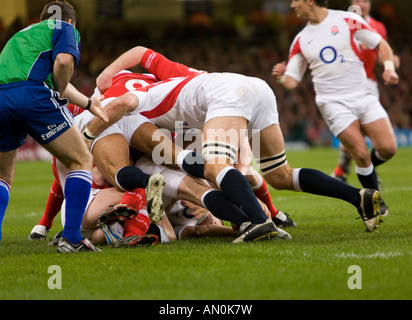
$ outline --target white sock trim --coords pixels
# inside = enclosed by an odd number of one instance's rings
[[[178,155],[176,160],[177,162],[177,166],[178,164],[179,168],[183,170],[182,165],[183,167],[183,162],[186,156],[194,151],[192,150],[182,150]]]
[[[213,189],[211,189],[207,191],[201,196],[201,202],[204,208],[209,209],[205,206],[204,199],[207,195],[208,194],[213,191],[215,190]]]
[[[253,192],[254,191],[257,190],[261,188],[263,184],[263,177],[259,174],[257,174],[258,178],[258,184],[256,186],[252,187]]]
[[[371,175],[373,173],[374,167],[372,163],[369,167],[365,168],[363,168],[356,166],[356,173],[360,175],[367,176]]]
[[[375,156],[381,161],[386,162],[390,159],[387,159],[383,158],[377,150],[375,150]]]
[[[220,171],[216,178],[216,184],[220,189],[220,185],[223,179],[227,173],[228,171],[232,170],[236,170],[235,168],[228,166],[226,167]]]
[[[293,186],[295,190],[296,191],[303,192],[303,191],[300,186],[299,180],[300,170],[302,169],[294,169],[293,172]]]

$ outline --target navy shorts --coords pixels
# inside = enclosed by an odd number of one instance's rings
[[[23,81],[4,85],[0,85],[0,151],[10,151],[19,148],[24,142],[28,133],[31,136],[39,143],[43,145],[49,143],[73,126],[74,120],[72,115],[67,107],[68,103],[68,99],[61,99],[58,92],[52,90],[43,84],[38,82],[28,81]]]

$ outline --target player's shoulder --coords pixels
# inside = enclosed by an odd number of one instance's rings
[[[366,24],[366,21],[358,14],[354,12],[349,11],[339,10],[329,9],[329,14],[328,18],[332,21],[342,20],[349,21],[358,21],[362,23]]]

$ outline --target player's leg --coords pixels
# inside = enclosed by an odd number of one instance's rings
[[[356,164],[356,170],[359,180],[364,188],[376,189],[377,190],[379,189],[379,185],[374,165],[372,164],[370,154],[366,142],[362,133],[359,121],[355,121],[339,134],[338,138],[352,156]]]
[[[7,207],[9,202],[10,194],[10,189],[14,178],[15,166],[17,154],[17,149],[12,151],[2,152],[0,150],[0,242],[2,238],[2,224]]]
[[[52,154],[68,169],[68,172],[64,186],[64,193],[66,201],[66,221],[62,235],[66,240],[75,245],[80,243],[83,238],[80,232],[80,227],[90,194],[92,181],[92,156],[88,150],[79,130],[77,126],[72,126],[58,137],[44,146]]]
[[[253,155],[248,138],[249,137],[244,137],[240,149],[237,164],[234,166],[246,177],[250,184],[254,193],[258,199],[265,203],[265,204],[270,211],[272,220],[274,221],[276,225],[291,226],[296,227],[295,223],[285,214],[277,209],[273,203],[269,190],[265,181],[259,173],[252,167],[252,163]]]
[[[379,214],[380,210],[379,206],[381,201],[380,194],[376,190],[366,189],[361,190],[348,185],[317,170],[311,169],[294,169],[289,166],[286,160],[283,137],[281,130],[279,125],[273,125],[266,128],[260,132],[260,154],[254,155],[266,180],[274,189],[301,191],[313,194],[341,199],[350,203],[357,208],[365,223],[365,225],[369,231],[375,230],[379,224],[380,220]]]
[[[231,201],[225,197],[223,193],[219,190],[212,188],[209,183],[202,179],[196,178],[179,169],[172,167],[160,165],[155,165],[153,161],[147,156],[143,156],[136,162],[136,166],[146,173],[149,174],[161,173],[164,178],[165,178],[166,184],[163,190],[163,195],[171,199],[176,199],[189,201],[195,203],[196,205],[205,207],[221,219],[230,221],[234,219],[238,223],[242,223],[249,220],[242,210]]]
[[[333,172],[333,177],[334,177],[344,182],[348,181],[347,180],[347,177],[350,172],[350,165],[352,160],[352,156],[350,154],[342,144],[340,142],[339,146],[338,157],[338,163],[334,171]]]
[[[34,226],[28,238],[30,240],[45,240],[53,224],[54,219],[60,211],[63,203],[64,198],[63,191],[60,184],[58,180],[54,179],[51,186],[43,214],[40,219],[38,224]]]
[[[186,150],[174,143],[169,132],[161,130],[146,118],[140,115],[132,115],[123,118],[119,123],[119,124],[132,147],[151,157],[156,164],[166,164],[175,167],[179,167],[184,171],[198,178],[204,178],[204,161],[202,156],[191,150]]]
[[[362,125],[362,130],[371,140],[373,146],[373,150],[371,152],[371,158],[372,164],[376,167],[386,162],[392,158],[396,154],[397,148],[397,144],[393,128],[388,118],[384,118],[379,120],[378,120],[371,123]]]
[[[110,134],[96,141],[93,145],[92,151],[94,163],[104,177],[108,180],[110,184],[114,186],[119,190],[127,190],[117,184],[116,176],[120,169],[130,166],[130,159],[129,146],[126,140],[122,134]],[[141,177],[146,181],[142,181],[142,187],[144,187],[149,177],[145,175]],[[140,179],[136,180],[140,182]]]
[[[198,180],[189,175],[186,175],[183,180],[179,183],[177,191],[176,199],[189,201],[199,206],[201,206],[207,209],[219,219],[231,222],[239,225],[250,220],[240,207],[226,197],[223,192],[205,185]]]
[[[205,159],[205,178],[217,185],[226,197],[242,209],[251,221],[251,226],[234,242],[240,242],[247,241],[248,235],[252,237],[256,235],[256,239],[267,236],[272,237],[277,235],[276,228],[271,220],[267,218],[265,213],[258,202],[251,188],[249,183],[243,174],[232,166],[236,159],[240,144],[243,139],[245,132],[241,132],[246,129],[248,124],[246,118],[236,117],[221,117],[219,118],[213,118],[205,123],[203,129],[203,155]],[[254,230],[259,231],[253,236]]]
[[[51,186],[48,197],[43,214],[39,222],[32,230],[29,236],[29,240],[41,240],[46,239],[46,237],[52,227],[55,218],[60,211],[63,203],[64,198],[64,194],[60,183],[58,170],[56,166],[56,158],[53,157],[52,168],[54,179]]]
[[[120,203],[121,204],[130,204],[131,197],[137,198],[142,189],[146,189],[146,196],[149,207],[149,213],[153,219],[161,215],[163,211],[162,207],[161,194],[164,184],[164,179],[159,175],[149,175],[134,166],[131,165],[129,155],[129,145],[125,137],[121,134],[110,134],[96,141],[93,146],[93,155],[96,165],[106,179],[120,190],[126,191]]]

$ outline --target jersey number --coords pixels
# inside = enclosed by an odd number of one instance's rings
[[[137,80],[130,80],[126,82],[125,86],[127,90],[132,92],[136,90],[137,88],[141,87],[145,87],[149,85],[146,81],[142,80],[141,80],[135,79]]]

